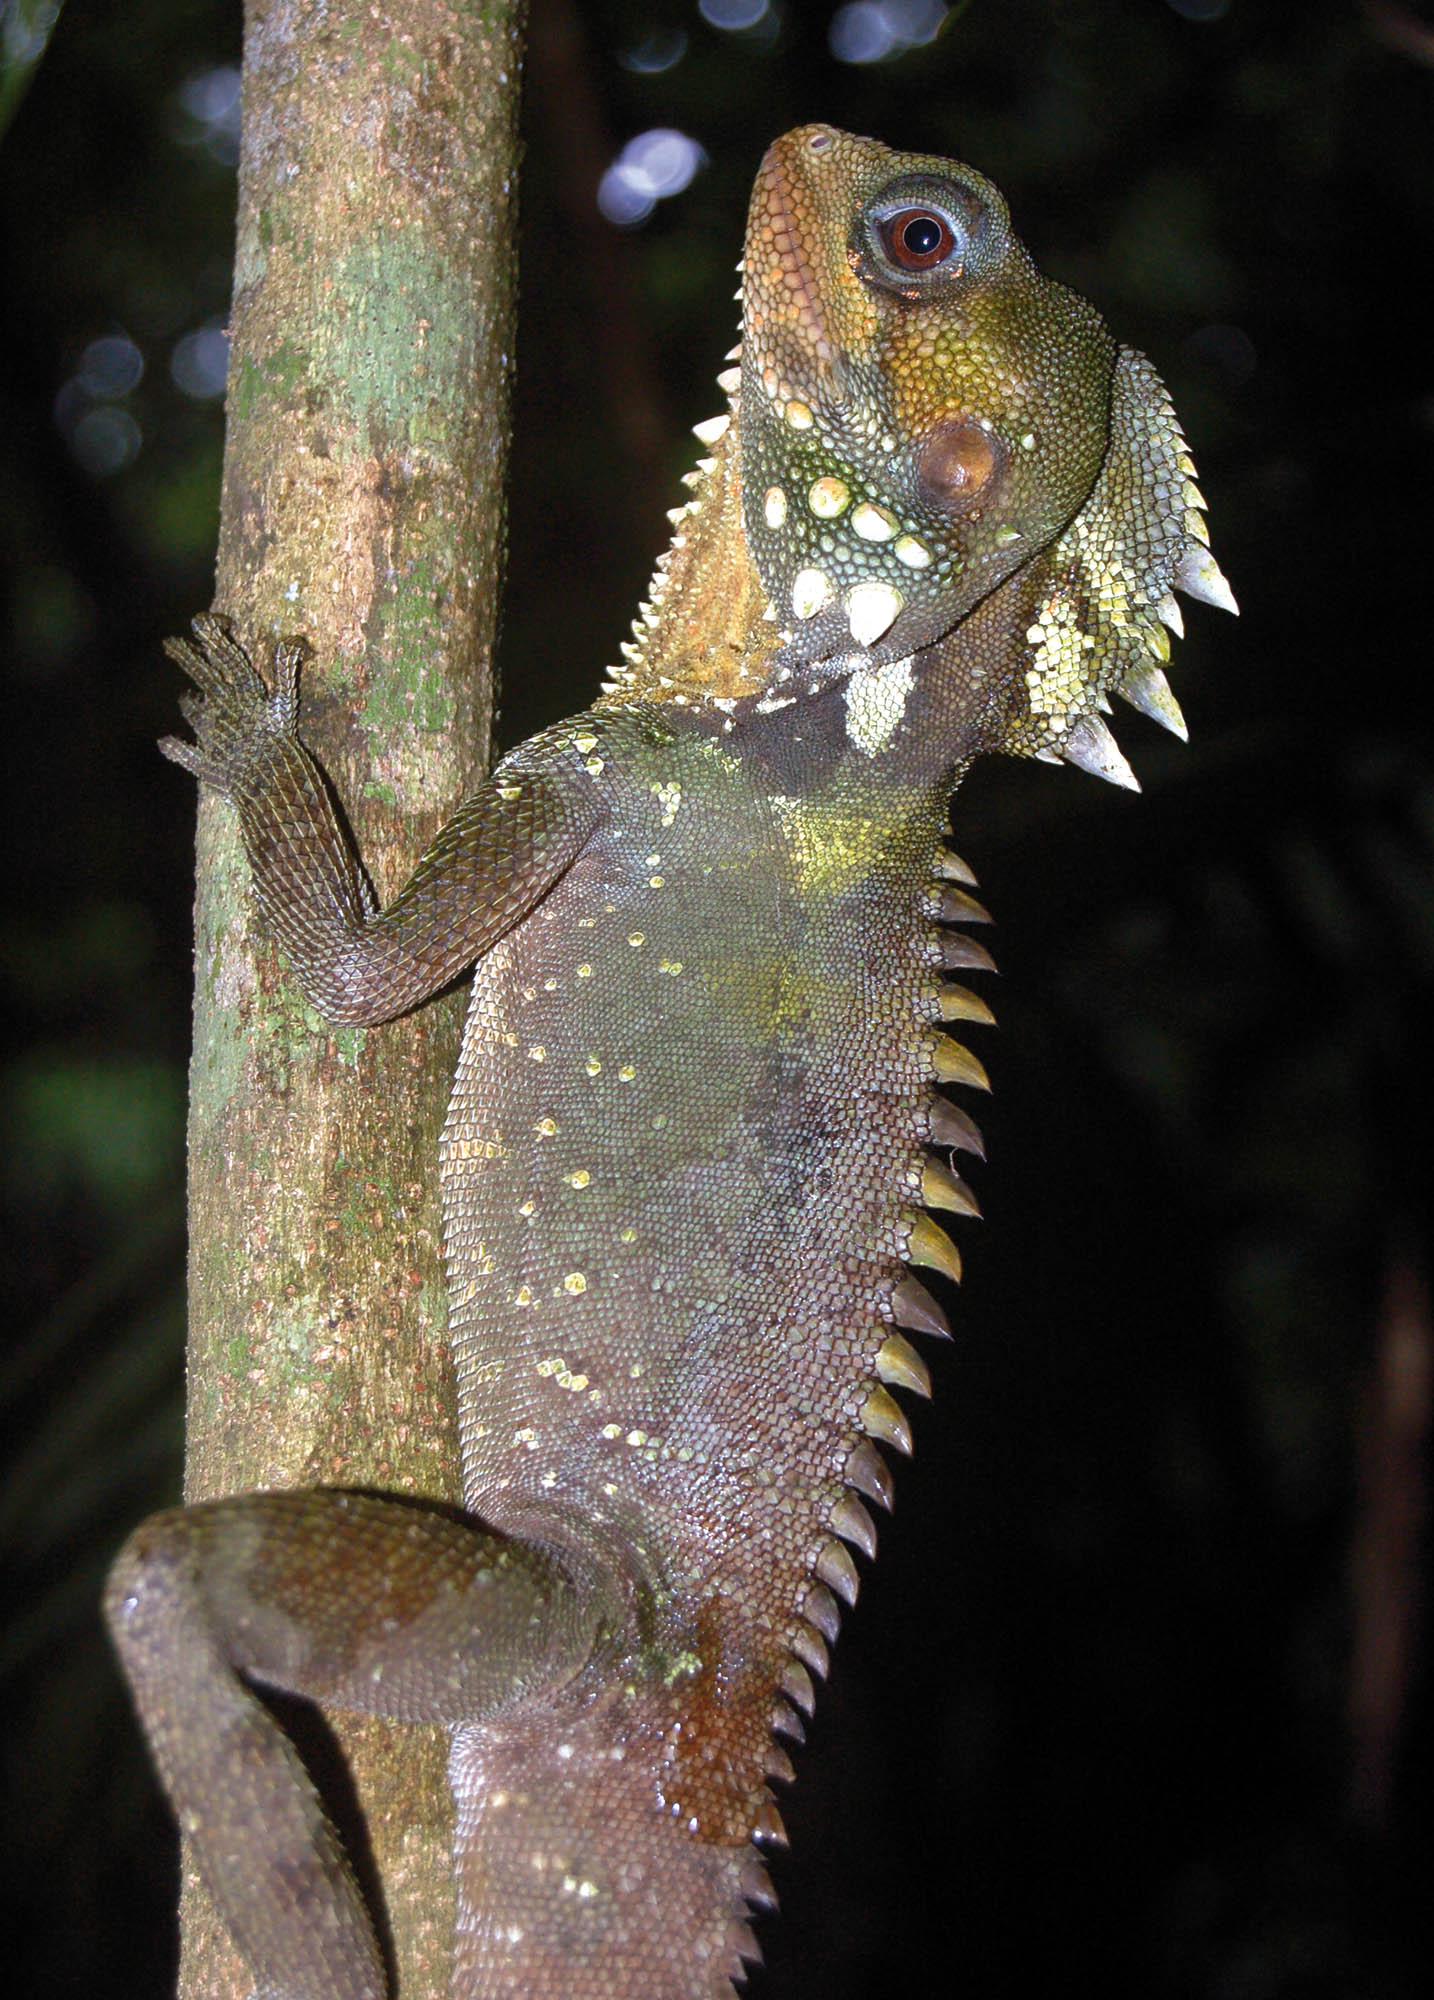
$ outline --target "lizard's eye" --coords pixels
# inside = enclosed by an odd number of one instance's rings
[[[947,217],[931,207],[910,207],[881,218],[878,225],[881,242],[889,260],[897,269],[910,272],[930,270],[946,263],[957,248],[957,240]]]
[[[860,267],[868,282],[907,297],[929,288],[939,289],[980,272],[992,251],[990,212],[975,190],[927,175],[909,175],[891,184],[863,211],[856,248]]]

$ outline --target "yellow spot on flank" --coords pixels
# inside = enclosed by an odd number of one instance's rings
[[[637,1233],[635,1229],[631,1227],[625,1227],[619,1233],[620,1240],[625,1243],[630,1243],[636,1240]]]
[[[795,430],[804,430],[812,428],[814,419],[810,408],[802,401],[795,399],[786,404],[783,414],[787,424]]]
[[[658,889],[665,886],[665,878],[660,875],[654,875],[649,878],[649,885],[651,888]]]
[[[585,979],[592,976],[593,969],[591,963],[581,963],[576,969],[576,977]]]
[[[527,1285],[520,1287],[515,1296],[514,1302],[520,1306],[525,1307],[533,1303],[533,1294]]]
[[[563,1287],[565,1291],[574,1296],[580,1295],[586,1291],[588,1281],[583,1273],[575,1271],[568,1274],[563,1281]]]
[[[630,1446],[641,1447],[648,1441],[645,1433],[637,1428],[628,1432],[625,1440]]]
[[[680,975],[683,969],[682,961],[664,960],[659,963],[658,972],[673,975]]]
[[[681,785],[674,782],[653,782],[650,787],[662,808],[662,824],[669,827],[674,823],[682,798]]]
[[[555,1355],[544,1358],[536,1363],[536,1373],[543,1379],[567,1373],[567,1364],[564,1356]]]
[[[519,1205],[518,1210],[518,1214],[526,1216],[531,1216],[536,1211],[536,1204],[534,1200],[530,1198]]]
[[[767,526],[774,531],[780,529],[785,523],[787,512],[787,502],[785,492],[779,487],[774,486],[766,490],[764,498],[764,518]]]
[[[661,862],[662,858],[661,854],[657,852],[652,852],[646,858],[646,864],[650,867],[657,867]]]
[[[590,1184],[591,1176],[587,1169],[579,1169],[565,1176],[566,1183],[576,1189],[586,1188]]]
[[[499,796],[505,800],[515,800],[521,797],[522,789],[519,785],[509,784],[499,784],[496,788]]]
[[[556,1121],[550,1117],[544,1117],[536,1122],[534,1129],[540,1136],[552,1136],[556,1134],[557,1128]]]
[[[839,516],[850,503],[850,490],[844,481],[829,474],[814,481],[808,492],[808,504],[812,513],[819,518],[830,519]]]
[[[453,1160],[480,1159],[493,1159],[505,1157],[504,1149],[500,1142],[490,1140],[476,1141],[454,1136],[447,1143],[448,1157]]]
[[[602,1428],[600,1435],[610,1440],[617,1440],[621,1435],[621,1427],[615,1423],[610,1423]]]
[[[604,760],[596,757],[591,757],[585,761],[584,768],[591,775],[596,776],[600,774],[605,767]]]
[[[588,1075],[594,1077],[601,1073],[603,1063],[593,1054],[586,1059],[585,1068]]]
[[[638,932],[634,932],[628,936],[627,940],[630,946],[635,947],[642,947],[646,942],[644,933]]]
[[[542,1062],[546,1060],[548,1054],[544,1045],[531,1045],[527,1051],[529,1058],[537,1062]]]
[[[619,1079],[625,1081],[630,1081],[634,1079],[636,1074],[635,1066],[628,1064],[621,1067],[618,1072]]]
[[[592,752],[597,746],[598,738],[589,732],[573,737],[574,746],[585,756]]]

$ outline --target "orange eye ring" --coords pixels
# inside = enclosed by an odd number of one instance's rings
[[[957,239],[949,221],[937,208],[910,205],[882,218],[879,224],[881,243],[887,257],[896,269],[908,272],[925,272],[944,264],[956,248]]]

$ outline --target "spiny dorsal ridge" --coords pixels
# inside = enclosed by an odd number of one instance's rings
[[[1139,782],[1111,732],[1098,715],[1087,715],[1076,721],[1062,739],[1060,757],[1082,770],[1129,790],[1139,792]]]

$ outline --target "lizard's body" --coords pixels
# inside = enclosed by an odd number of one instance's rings
[[[544,921],[511,932],[478,971],[444,1155],[449,1213],[482,1218],[482,1242],[449,1239],[469,1503],[492,1525],[524,1534],[557,1497],[585,1540],[597,1526],[638,1574],[651,1632],[633,1695],[601,1697],[591,1756],[617,1738],[628,1754],[600,1788],[548,1715],[520,1735],[476,1729],[457,1752],[473,1758],[475,1806],[522,1783],[548,1817],[541,1834],[589,1881],[604,1880],[612,1823],[631,1814],[617,1849],[635,1861],[650,1838],[656,1895],[646,1923],[671,1928],[673,1891],[696,1865],[701,1920],[719,1963],[752,1828],[767,1823],[774,1706],[785,1686],[807,1704],[810,1671],[835,1618],[827,1584],[855,1587],[834,1520],[863,1532],[849,1466],[864,1426],[900,1422],[880,1382],[903,1362],[888,1315],[920,1193],[923,1147],[909,1110],[930,1094],[934,923],[919,907],[938,849],[945,785],[892,776],[878,805],[842,732],[842,697],[834,692],[827,788],[791,796],[791,734],[774,714],[725,736],[688,712],[626,706],[553,732],[578,765],[599,761],[606,814],[580,859],[544,901]],[[531,1886],[532,1817],[516,1825],[511,1884],[494,1907],[520,1910]],[[656,1790],[668,1824],[651,1827]]]
[[[890,1478],[872,1440],[909,1448],[892,1385],[925,1392],[925,1368],[899,1328],[942,1332],[943,1314],[906,1265],[958,1273],[955,1249],[922,1209],[975,1210],[944,1149],[980,1150],[976,1129],[939,1086],[985,1080],[942,1021],[990,1017],[950,972],[987,961],[951,922],[982,917],[941,837],[949,792],[978,751],[1004,747],[1128,775],[1096,713],[1110,687],[1179,722],[1156,667],[1172,586],[1228,596],[1196,533],[1179,430],[1147,365],[1114,347],[1090,308],[1037,277],[980,177],[812,127],[778,142],[762,167],[747,238],[742,370],[724,379],[732,412],[698,431],[712,446],[619,676],[593,709],[513,752],[451,825],[392,909],[378,915],[295,732],[297,651],[281,648],[274,697],[219,625],[184,655],[206,698],[183,762],[236,797],[261,905],[313,1000],[335,1020],[382,1020],[479,962],[441,1162],[468,1526],[353,1495],[254,1496],[157,1519],[136,1535],[111,1584],[110,1613],[161,1765],[209,1882],[270,2000],[374,2000],[383,1978],[361,1908],[278,1738],[233,1671],[326,1699],[452,1725],[459,1922],[455,2000],[667,2000],[726,1992],[768,1889],[750,1841],[781,1837],[768,1792],[835,1627]]]

